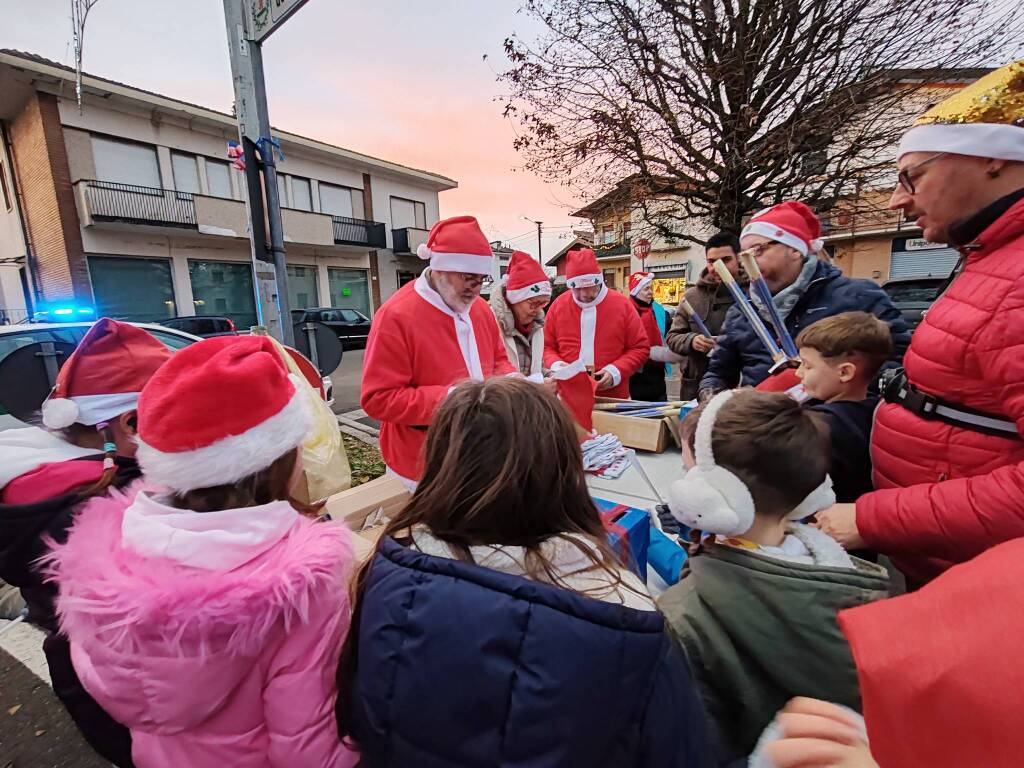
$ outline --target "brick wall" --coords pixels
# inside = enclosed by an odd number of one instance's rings
[[[13,159],[23,200],[26,223],[31,237],[38,268],[38,290],[43,301],[72,300],[92,304],[92,294],[60,119],[57,98],[51,94],[36,93],[10,125],[10,136],[13,149]]]

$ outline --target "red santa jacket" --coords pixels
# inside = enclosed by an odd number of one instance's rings
[[[999,545],[969,563],[956,566],[917,592],[841,612],[838,623],[850,644],[857,670],[871,751],[880,766],[984,766],[988,768],[1015,768],[1022,763],[1019,743],[1021,691],[1024,687],[1024,666],[1018,649],[1024,628],[1024,539]]]
[[[595,370],[607,369],[612,373],[615,387],[597,392],[599,396],[629,398],[629,378],[644,365],[649,355],[649,345],[644,328],[632,302],[623,295],[603,287],[596,301],[584,309],[575,300],[571,291],[567,291],[552,302],[545,323],[544,368],[550,368],[559,362],[570,364],[581,358],[585,364],[594,366]]]
[[[404,478],[418,481],[422,472],[422,454],[427,428],[437,407],[454,384],[471,377],[484,378],[517,372],[509,362],[497,324],[487,304],[478,298],[468,312],[480,370],[471,376],[470,365],[476,365],[471,348],[466,347],[466,325],[461,326],[462,340],[456,326],[459,321],[422,276],[417,281],[404,286],[380,308],[374,317],[367,345],[362,381],[361,406],[369,416],[381,422],[381,452],[386,465]]]
[[[857,526],[868,547],[889,555],[912,581],[922,582],[935,576],[951,563],[967,561],[997,543],[1024,535],[1024,440],[996,437],[918,417],[896,404],[883,404],[878,410],[871,439],[876,491],[857,501]],[[909,381],[927,393],[990,414],[999,414],[1015,422],[1019,433],[1024,435],[1024,200],[1019,200],[977,237],[978,249],[971,252],[963,271],[918,327],[904,361]]]

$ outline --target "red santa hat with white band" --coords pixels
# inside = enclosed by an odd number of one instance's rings
[[[539,263],[526,253],[518,250],[513,252],[509,262],[508,272],[503,279],[505,284],[505,298],[510,305],[538,297],[551,295],[552,289],[550,280]]]
[[[654,278],[654,274],[650,272],[635,272],[629,276],[629,285],[630,295],[636,297],[642,290],[653,282]]]
[[[566,283],[569,288],[582,288],[603,285],[605,280],[598,264],[595,252],[587,247],[572,251],[569,251],[566,257]]]
[[[47,428],[56,430],[68,427],[75,423],[93,426],[135,409],[143,386],[160,367],[171,358],[168,348],[143,329],[103,317],[91,327],[59,372],[53,389],[42,406],[42,421]]]
[[[475,218],[471,216],[458,216],[436,222],[432,228],[425,243],[418,246],[417,254],[421,259],[430,261],[430,268],[435,271],[460,272],[474,274],[490,275],[492,271],[493,254],[489,243]]]
[[[820,239],[821,227],[819,219],[807,205],[798,201],[787,201],[764,210],[756,214],[741,232],[741,239],[749,235],[759,235],[791,247],[805,256],[821,249],[824,245]]]
[[[149,381],[138,402],[138,460],[147,480],[179,492],[234,483],[265,469],[277,459],[302,444],[314,425],[306,382],[289,372],[270,338],[261,336],[231,336],[206,339],[177,352]]]

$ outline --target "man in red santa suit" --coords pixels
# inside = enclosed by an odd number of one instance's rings
[[[367,415],[381,421],[381,451],[388,471],[412,490],[422,473],[422,452],[427,428],[437,407],[457,382],[517,373],[509,361],[494,315],[479,295],[484,284],[491,282],[492,250],[474,217],[460,216],[437,222],[417,254],[431,263],[415,282],[405,285],[385,303],[375,315],[367,345],[362,382],[361,405]]]
[[[580,364],[593,374],[598,392],[603,396],[629,398],[629,379],[648,359],[649,345],[645,331],[636,310],[628,298],[607,288],[593,250],[587,248],[568,252],[566,282],[570,290],[552,302],[545,324],[545,342],[544,365],[555,371],[567,365]]]

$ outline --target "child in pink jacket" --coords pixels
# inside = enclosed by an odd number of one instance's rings
[[[353,766],[359,758],[338,741],[334,715],[336,666],[349,619],[347,585],[354,559],[349,532],[339,524],[314,522],[289,501],[289,489],[299,473],[298,448],[312,423],[306,384],[289,376],[270,340],[264,337],[217,337],[180,350],[147,384],[138,403],[138,458],[146,483],[89,503],[77,517],[68,539],[48,557],[60,590],[58,612],[84,686],[106,710],[132,730],[134,763],[141,768],[244,768]]]

